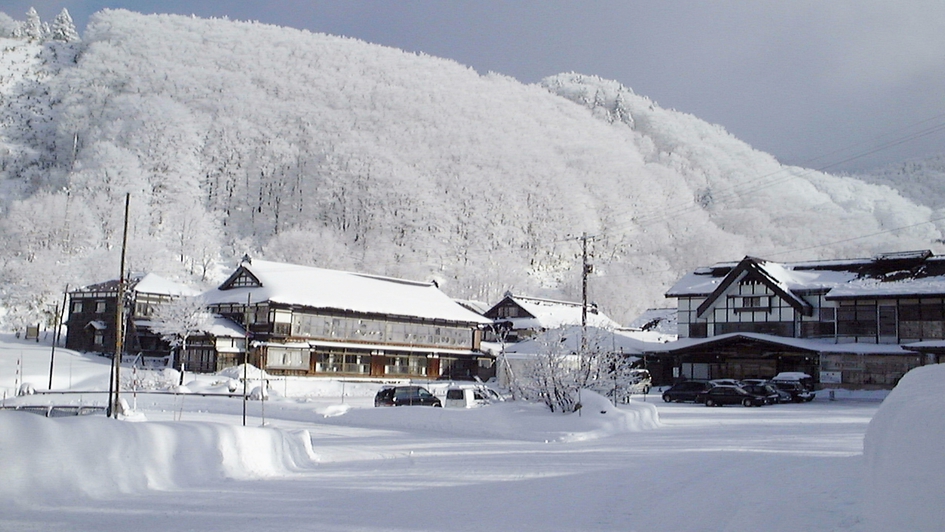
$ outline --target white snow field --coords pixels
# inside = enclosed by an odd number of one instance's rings
[[[835,402],[821,396],[812,403],[755,408],[665,404],[653,393],[616,408],[589,392],[580,415],[549,414],[542,406],[512,401],[470,410],[426,407],[372,408],[373,385],[312,384],[313,380],[271,380],[270,401],[247,401],[247,428],[242,427],[242,398],[124,392],[124,399],[138,408],[126,421],[95,416],[50,418],[23,412],[0,411],[0,530],[178,531],[303,530],[587,530],[658,531],[941,530],[945,476],[940,443],[945,432],[945,366],[929,366],[909,374],[882,405],[875,394],[839,393]],[[103,393],[11,396],[24,380],[39,393],[47,388],[50,345],[0,337],[0,387],[6,394],[5,404],[104,404]],[[107,360],[56,349],[54,389],[101,389],[107,388]],[[227,392],[231,376],[187,376],[185,387],[193,392]]]

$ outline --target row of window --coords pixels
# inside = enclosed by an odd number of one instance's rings
[[[882,310],[871,319],[856,316],[856,320],[846,321],[841,318],[836,322],[800,322],[800,338],[864,337],[873,338],[879,337],[915,340],[932,340],[945,339],[945,321],[896,321],[894,310]],[[747,332],[790,337],[794,337],[794,322],[724,322],[715,324],[715,335],[739,332]],[[709,325],[705,322],[689,323],[689,338],[706,338]]]
[[[72,302],[71,313],[82,313],[84,308],[84,300],[73,300]],[[94,303],[95,313],[101,314],[105,313],[107,309],[106,305],[106,301],[102,300],[95,300]]]
[[[372,356],[368,354],[357,354],[334,352],[315,353],[315,372],[326,374],[336,373],[340,374],[371,375]],[[266,363],[268,369],[301,370],[308,371],[312,354],[309,350],[277,347],[270,346],[267,350]],[[429,360],[425,355],[393,355],[385,357],[384,371],[386,375],[406,375],[423,376],[427,375]]]
[[[165,301],[169,301],[169,298],[159,298],[157,299],[144,299],[135,301],[135,316],[144,317],[150,316],[153,314],[155,307]],[[80,299],[75,299],[72,301],[71,312],[75,314],[82,313],[86,304],[94,304],[95,313],[99,314],[103,314],[107,312],[107,302],[103,300],[88,301]]]
[[[456,347],[470,346],[472,331],[466,328],[437,326],[414,323],[398,322],[353,318],[335,317],[301,314],[294,314],[292,320],[291,335],[298,337],[363,341],[367,342]]]
[[[503,306],[496,309],[496,313],[497,317],[502,318],[515,318],[521,316],[519,307],[512,305]]]
[[[365,375],[370,375],[371,371],[371,356],[362,354],[320,353],[316,355],[316,364],[315,371],[321,373],[339,373]]]

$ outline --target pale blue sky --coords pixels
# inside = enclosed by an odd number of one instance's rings
[[[297,1],[4,0],[0,10],[21,21],[31,5],[49,21],[65,6],[82,30],[90,14],[104,8],[125,8],[145,13],[160,12],[250,20],[357,38],[371,42],[452,59],[481,71],[496,71],[529,83],[559,72],[574,71],[617,80],[663,105],[723,126],[734,135],[786,163],[820,167],[848,159],[883,144],[907,140],[896,147],[829,168],[833,171],[866,167],[945,151],[945,117],[945,2],[868,0],[736,0],[724,2],[608,0],[562,1],[548,0],[514,1],[373,0]],[[913,141],[907,137],[926,129],[934,131]]]

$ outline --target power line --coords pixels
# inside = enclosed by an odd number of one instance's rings
[[[777,256],[791,253],[816,249],[853,241],[895,232],[941,221],[945,221],[945,217],[938,218],[905,226],[898,227],[865,235],[858,236],[831,242],[813,246],[774,253],[769,253],[764,256]]]

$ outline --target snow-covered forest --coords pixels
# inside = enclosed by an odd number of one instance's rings
[[[882,251],[935,248],[942,235],[941,211],[905,198],[888,185],[782,165],[716,126],[665,108],[615,82],[579,74],[561,74],[529,86],[497,73],[480,73],[454,62],[344,38],[253,23],[107,10],[94,15],[80,40],[61,19],[45,24],[31,13],[24,22],[0,13],[0,246],[0,319],[6,327],[35,322],[54,308],[65,288],[117,277],[125,194],[131,193],[128,267],[198,285],[216,283],[245,252],[268,259],[438,282],[450,296],[493,303],[505,291],[578,300],[580,291],[581,234],[593,235],[590,295],[606,313],[625,324],[647,306],[661,305],[664,290],[691,267],[750,254],[782,260],[865,256]]]

